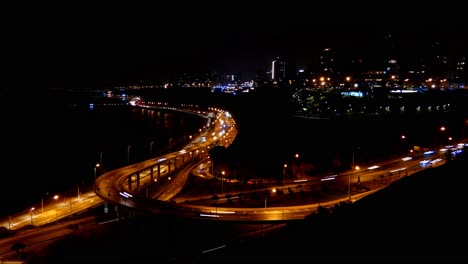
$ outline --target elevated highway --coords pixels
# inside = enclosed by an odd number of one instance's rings
[[[234,119],[227,113],[218,109],[209,109],[205,111],[181,108],[185,111],[203,116],[208,120],[206,124],[194,138],[180,150],[155,158],[107,172],[97,178],[94,191],[72,197],[65,195],[46,203],[36,205],[0,221],[0,225],[9,230],[31,225],[38,226],[60,221],[64,218],[101,206],[105,202],[116,205],[123,212],[134,210],[158,214],[169,214],[189,218],[222,221],[241,221],[246,222],[299,220],[316,211],[319,206],[330,207],[340,202],[357,200],[389,185],[394,181],[424,169],[444,164],[447,158],[453,158],[456,153],[465,149],[468,144],[460,143],[450,147],[432,151],[416,153],[411,157],[394,159],[357,170],[344,171],[338,175],[316,176],[294,180],[281,184],[273,183],[254,190],[243,191],[243,199],[238,192],[222,192],[215,201],[213,195],[191,196],[181,196],[180,192],[183,188],[190,174],[197,175],[196,168],[201,164],[208,169],[210,160],[208,153],[211,148],[219,145],[228,147],[237,135]],[[282,203],[286,195],[280,193],[286,193],[291,189],[311,194],[327,186],[327,197],[307,201]],[[244,198],[255,195],[256,203],[244,203]],[[138,107],[156,107],[139,103]],[[176,112],[178,108],[170,108]],[[300,191],[296,189],[300,185]]]
[[[427,167],[439,166],[445,162],[439,152],[428,154],[423,153],[407,159],[396,159],[356,171],[352,170],[340,174],[316,178],[302,179],[300,185],[303,190],[312,190],[323,185],[326,180],[332,182],[342,190],[348,188],[347,193],[333,193],[330,199],[308,204],[268,207],[268,199],[273,199],[275,190],[285,186],[269,187],[255,191],[259,193],[264,191],[265,207],[234,207],[214,201],[212,196],[203,198],[197,197],[198,202],[205,199],[205,203],[195,204],[174,199],[184,186],[193,168],[209,159],[208,151],[218,145],[228,147],[232,142],[237,134],[235,123],[230,114],[218,109],[210,109],[211,112],[200,112],[211,120],[199,135],[183,149],[163,156],[127,166],[101,175],[96,181],[95,193],[102,199],[123,208],[157,214],[167,214],[196,219],[254,222],[263,221],[282,221],[301,220],[317,210],[319,206],[332,206],[340,202],[356,200],[373,193],[400,178],[411,174]],[[298,186],[298,183],[290,182],[291,186]],[[353,191],[358,187],[360,191]]]
[[[181,209],[168,201],[180,192],[184,186],[191,169],[198,163],[204,161],[209,158],[209,150],[216,146],[228,147],[233,141],[237,134],[235,121],[229,113],[219,109],[212,108],[205,111],[187,109],[181,108],[180,111],[199,115],[208,119],[206,124],[197,136],[196,134],[193,140],[180,150],[138,163],[129,165],[103,174],[96,179],[95,186],[95,193],[104,200],[112,204],[136,210],[148,211],[154,213],[172,213],[177,212]],[[136,106],[148,108],[160,106],[153,106],[137,101]],[[167,108],[163,108],[178,111],[178,108]]]

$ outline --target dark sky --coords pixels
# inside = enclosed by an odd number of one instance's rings
[[[401,12],[405,9],[356,11],[345,7],[338,10],[332,5],[310,6],[299,3],[291,7],[287,5],[272,8],[272,2],[253,6],[246,1],[216,6],[212,4],[198,5],[184,3],[156,4],[147,7],[127,8],[123,6],[116,11],[112,8],[92,9],[68,7],[50,17],[44,16],[45,24],[33,33],[39,44],[37,51],[44,62],[41,68],[48,87],[72,86],[88,86],[111,84],[116,81],[136,79],[167,79],[172,73],[197,71],[242,72],[247,75],[270,66],[271,59],[285,51],[295,56],[299,65],[316,62],[320,49],[332,46],[350,50],[371,49],[374,40],[389,32],[393,32],[414,47],[422,40],[436,38],[444,38],[460,46],[467,46],[467,22],[452,11],[449,20],[447,15],[434,19],[423,18],[424,10]]]

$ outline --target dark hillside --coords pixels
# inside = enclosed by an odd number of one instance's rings
[[[391,261],[432,260],[439,261],[468,260],[468,253],[465,248],[468,237],[468,217],[464,209],[468,201],[466,194],[467,182],[467,154],[445,165],[412,175],[397,182],[373,195],[364,198],[352,204],[342,204],[331,210],[325,209],[319,214],[311,216],[308,220],[289,226],[279,234],[269,237],[260,238],[255,241],[248,241],[217,255],[208,256],[210,261],[237,260],[299,261],[310,260],[320,261],[355,260]]]

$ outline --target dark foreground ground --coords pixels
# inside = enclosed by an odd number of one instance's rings
[[[71,235],[36,252],[27,256],[28,263],[227,263],[258,262],[305,263],[354,262],[393,263],[421,261],[443,263],[468,261],[467,241],[468,237],[468,217],[465,212],[468,199],[467,194],[467,155],[444,165],[406,177],[373,195],[368,196],[352,204],[341,204],[333,209],[323,209],[320,214],[312,215],[306,220],[289,224],[276,232],[258,231],[243,237],[238,236],[262,227],[267,228],[272,227],[266,224],[260,225],[194,221],[171,218],[150,218],[141,216],[132,221],[123,221],[84,229],[80,228]]]

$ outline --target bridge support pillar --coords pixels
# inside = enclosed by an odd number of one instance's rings
[[[134,175],[130,175],[127,179],[128,179],[129,190],[132,191],[132,176]]]
[[[154,178],[154,167],[151,167],[150,170],[150,181],[153,182]]]
[[[136,188],[138,192],[140,189],[140,172],[137,172],[136,175]]]
[[[157,167],[158,165],[157,174],[157,179],[159,182],[161,171],[161,165],[159,162],[158,164]]]

